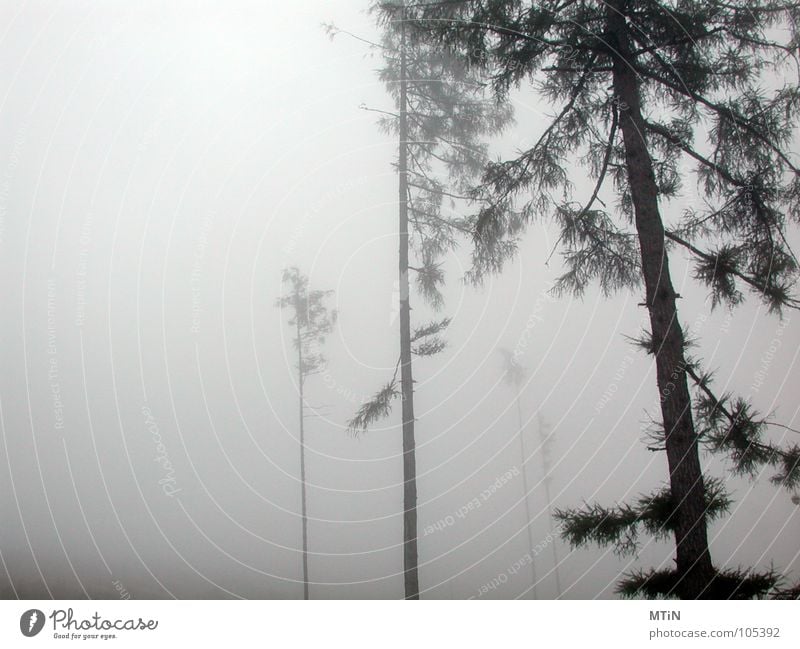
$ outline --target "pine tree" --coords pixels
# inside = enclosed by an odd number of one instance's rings
[[[442,334],[451,321],[447,317],[412,328],[410,274],[414,273],[416,287],[424,301],[436,311],[443,307],[443,298],[440,290],[444,280],[442,256],[456,246],[458,236],[471,233],[470,223],[456,213],[456,204],[467,199],[465,183],[486,161],[486,146],[479,142],[478,135],[497,133],[511,113],[508,109],[485,99],[485,86],[476,82],[465,65],[417,44],[413,47],[407,42],[403,2],[394,2],[387,12],[387,5],[376,3],[372,8],[382,31],[382,42],[374,45],[381,53],[384,62],[379,74],[395,102],[397,112],[382,111],[381,128],[398,137],[398,161],[399,253],[398,257],[400,354],[394,375],[356,414],[348,426],[355,433],[363,432],[375,421],[390,414],[393,399],[401,399],[404,500],[404,590],[406,599],[419,599],[417,528],[416,450],[412,356],[433,356],[447,346]],[[334,36],[340,30],[329,28]]]
[[[535,218],[551,218],[558,226],[565,270],[555,292],[580,294],[595,280],[606,294],[642,285],[651,328],[638,342],[654,356],[660,407],[657,446],[667,454],[669,485],[631,506],[561,512],[566,536],[576,545],[591,540],[630,549],[640,528],[659,536],[673,535],[676,548],[676,569],[631,574],[618,585],[622,594],[692,598],[761,596],[775,587],[777,574],[717,570],[711,561],[707,537],[707,521],[723,512],[729,502],[719,482],[705,478],[700,465],[700,445],[729,453],[737,470],[750,473],[768,463],[778,469],[775,481],[792,490],[800,479],[800,446],[783,448],[765,438],[768,421],[743,400],[711,392],[710,378],[689,355],[670,272],[670,250],[680,249],[693,261],[696,279],[709,288],[713,305],[741,303],[743,287],[755,293],[773,312],[800,308],[792,289],[798,275],[798,261],[787,241],[786,225],[800,220],[800,172],[791,151],[800,92],[789,76],[796,61],[798,6],[781,0],[676,0],[657,2],[634,0],[447,1],[431,0],[405,8],[409,41],[456,57],[491,81],[496,97],[508,101],[512,89],[531,86],[558,108],[537,142],[516,157],[488,164],[471,196],[479,206],[475,230],[474,278],[502,267],[522,229]],[[703,202],[668,220],[669,204],[688,182],[696,182]],[[595,181],[587,196],[576,198],[571,163]],[[695,168],[688,173],[680,166],[688,161]],[[698,395],[693,405],[690,384]],[[762,82],[765,72],[775,81]]]
[[[520,400],[523,382],[525,377],[525,371],[513,353],[509,350],[500,347],[499,351],[503,358],[503,381],[515,389],[514,399],[517,418],[517,436],[519,444],[520,465],[523,479],[522,484],[526,521],[526,529],[528,545],[528,552],[530,556],[531,579],[533,598],[537,599],[537,584],[538,580],[536,566],[535,546],[532,527],[532,518],[530,508],[530,491],[528,481],[528,462],[529,458],[525,448],[525,431]]]
[[[275,305],[279,308],[290,308],[289,325],[294,327],[295,335],[293,342],[297,355],[298,416],[299,430],[301,498],[303,587],[304,599],[309,600],[307,494],[305,444],[305,424],[307,405],[304,395],[305,382],[308,377],[322,370],[326,360],[320,349],[326,335],[331,332],[337,318],[337,311],[328,309],[325,305],[326,299],[332,295],[334,291],[309,290],[309,280],[295,266],[284,270],[282,280],[288,288],[287,294],[277,299]]]
[[[531,571],[533,596],[535,600],[537,591],[536,586],[537,582],[536,559],[537,553],[532,534],[532,522],[529,503],[529,490],[526,465],[529,458],[525,449],[524,437],[524,426],[520,401],[522,385],[525,377],[525,370],[518,358],[519,354],[500,347],[499,351],[503,357],[504,381],[516,389],[515,402],[518,421],[518,433],[523,476],[523,484],[527,522],[529,552],[531,556]],[[540,410],[537,414],[537,424],[543,475],[542,481],[547,505],[549,532],[547,542],[551,547],[557,595],[559,598],[562,593],[558,553],[555,541],[556,536],[553,524],[555,514],[551,492],[552,474],[552,448],[553,436]]]

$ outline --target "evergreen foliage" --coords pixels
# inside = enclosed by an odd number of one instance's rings
[[[562,522],[563,535],[573,546],[578,547],[591,543],[613,546],[615,553],[622,555],[635,553],[638,548],[639,529],[658,539],[664,540],[675,531],[675,503],[668,485],[651,494],[642,495],[632,504],[624,504],[609,508],[596,504],[588,505],[581,510],[580,515],[571,510],[556,510],[555,517]],[[720,480],[707,480],[705,509],[707,517],[713,519],[727,512],[731,502]]]
[[[395,111],[375,110],[380,114],[379,127],[388,134],[400,136],[400,112],[405,116],[406,138],[400,145],[406,149],[407,206],[408,210],[410,259],[407,269],[424,303],[437,312],[445,306],[441,290],[445,280],[443,257],[458,246],[459,240],[472,235],[474,224],[466,209],[466,201],[471,200],[472,181],[488,160],[486,137],[498,134],[511,118],[511,107],[494,100],[488,87],[465,62],[419,41],[407,40],[405,47],[401,47],[403,21],[394,14],[403,11],[403,1],[387,5],[376,1],[371,9],[381,30],[382,39],[371,48],[380,54],[382,66],[377,72],[395,103]],[[363,404],[347,425],[355,435],[363,432],[372,424],[391,413],[392,400],[400,395],[394,378],[376,392],[371,400]],[[450,317],[413,329],[411,335],[412,353],[420,357],[435,356],[446,348],[446,341],[441,335],[450,323]],[[401,105],[401,61],[405,67],[405,110]],[[340,32],[336,27],[327,26],[332,37]]]
[[[669,272],[669,252],[680,251],[694,266],[694,278],[709,291],[712,307],[739,305],[748,290],[777,315],[800,306],[794,291],[800,265],[788,241],[787,227],[800,221],[800,171],[792,152],[800,91],[796,81],[800,5],[785,0],[608,0],[542,0],[533,4],[519,0],[421,0],[405,7],[402,14],[411,45],[451,57],[491,86],[496,102],[509,107],[514,89],[531,87],[555,107],[538,139],[511,158],[486,162],[473,187],[463,189],[476,208],[463,222],[474,234],[472,280],[499,270],[516,251],[517,240],[526,225],[545,218],[557,226],[564,270],[555,286],[555,293],[580,295],[595,281],[605,294],[644,286],[652,330],[636,343],[655,356],[662,415],[654,433],[670,464],[670,487],[631,505],[560,512],[568,537],[578,544],[589,541],[629,548],[640,529],[658,536],[673,529],[676,541],[676,570],[631,574],[619,584],[624,595],[700,597],[756,597],[778,588],[775,573],[714,569],[706,538],[707,519],[722,513],[728,503],[715,480],[703,480],[698,447],[729,454],[736,471],[752,475],[766,464],[777,469],[774,481],[792,490],[798,485],[798,447],[775,444],[765,432],[776,423],[761,417],[745,400],[711,392],[711,379],[688,357]],[[379,6],[386,21],[399,20],[397,6],[389,2]],[[699,198],[681,209],[678,201],[694,188]],[[589,176],[591,187],[579,192],[575,178]]]
[[[294,266],[283,270],[282,281],[288,288],[287,293],[276,300],[275,306],[281,309],[290,309],[289,323],[294,329],[293,344],[297,354],[298,413],[300,458],[303,587],[304,599],[310,599],[308,571],[308,542],[307,490],[305,462],[305,422],[307,405],[304,396],[304,387],[307,376],[320,372],[327,360],[321,351],[321,346],[327,334],[331,332],[337,319],[337,310],[329,310],[325,303],[334,291],[309,290],[309,279]]]
[[[325,304],[326,299],[334,294],[332,290],[309,290],[309,281],[296,266],[283,270],[282,281],[288,288],[287,293],[275,301],[275,307],[290,309],[288,324],[295,328],[296,334],[293,340],[294,347],[301,351],[298,369],[300,380],[304,381],[306,377],[319,371],[324,367],[326,360],[320,349],[326,337],[332,330],[337,320],[338,315],[337,311],[328,309]]]

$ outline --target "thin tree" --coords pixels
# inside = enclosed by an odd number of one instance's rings
[[[540,409],[537,415],[537,420],[542,460],[543,478],[548,515],[549,533],[549,539],[553,560],[557,596],[560,598],[562,594],[558,553],[553,523],[555,515],[551,491],[552,477],[552,447],[553,437],[549,425],[545,420]]]
[[[398,169],[399,241],[398,266],[399,288],[400,350],[402,422],[402,437],[404,492],[403,506],[404,526],[404,583],[406,598],[414,599],[419,597],[417,530],[417,510],[416,459],[415,443],[411,339],[409,270],[408,149],[409,130],[408,125],[408,61],[405,44],[405,29],[401,30],[399,88],[398,148],[399,152]]]
[[[566,536],[575,544],[595,541],[630,550],[640,528],[659,536],[674,535],[676,569],[633,573],[618,584],[622,594],[695,598],[760,596],[776,586],[777,574],[717,570],[712,562],[707,537],[707,520],[724,512],[730,503],[720,482],[706,479],[700,466],[700,444],[729,453],[737,470],[753,473],[767,463],[777,468],[776,482],[792,489],[800,480],[800,446],[784,448],[765,437],[770,420],[759,416],[746,401],[711,392],[710,378],[688,354],[670,270],[669,246],[677,246],[695,263],[695,277],[710,289],[713,304],[742,302],[741,286],[751,289],[774,312],[800,307],[792,292],[799,264],[787,241],[787,220],[800,221],[800,172],[791,150],[800,93],[790,76],[797,51],[797,4],[780,0],[678,0],[674,2],[559,0],[487,2],[480,0],[422,2],[406,9],[409,39],[461,58],[491,82],[498,98],[508,100],[511,89],[530,84],[559,108],[536,142],[513,159],[488,164],[472,196],[480,205],[476,218],[475,278],[502,267],[520,230],[534,218],[549,217],[561,228],[559,243],[566,269],[555,292],[581,294],[593,280],[607,293],[643,285],[650,326],[638,343],[654,356],[660,411],[653,447],[666,452],[669,485],[633,505],[610,509],[597,506],[561,513]],[[704,201],[677,218],[665,221],[667,205],[693,176]],[[584,199],[576,199],[569,164],[581,165],[595,181]],[[772,90],[760,81],[765,71],[777,79]],[[680,167],[686,160],[695,167],[692,173]],[[693,412],[690,384],[697,390]],[[784,42],[777,41],[775,34],[789,34]]]
[[[520,363],[515,353],[502,348],[498,351],[502,354],[504,361],[504,379],[506,383],[515,387],[516,391],[515,397],[518,425],[521,458],[523,469],[523,485],[525,496],[526,513],[528,524],[528,541],[531,557],[531,566],[534,598],[536,598],[536,590],[537,576],[535,564],[536,551],[532,536],[530,509],[528,499],[529,489],[527,481],[526,463],[528,458],[524,444],[524,429],[522,413],[520,402],[521,388],[525,375],[525,370]],[[552,437],[549,427],[540,410],[537,414],[537,424],[543,473],[543,482],[548,515],[549,534],[548,538],[552,553],[557,594],[559,598],[562,593],[558,555],[555,539],[555,532],[553,527],[554,511],[551,491],[552,475]]]
[[[287,287],[287,293],[276,300],[276,307],[290,309],[289,325],[294,327],[293,343],[297,356],[298,416],[299,430],[301,499],[302,539],[303,596],[305,600],[309,600],[307,489],[306,475],[305,424],[307,405],[304,393],[306,378],[317,373],[324,367],[326,360],[320,349],[326,335],[331,332],[337,317],[337,310],[329,310],[325,305],[326,299],[332,295],[334,291],[309,290],[309,279],[294,266],[283,271],[283,282]]]
[[[499,352],[503,357],[503,381],[514,388],[514,396],[517,419],[517,435],[519,446],[520,465],[523,479],[522,484],[526,521],[526,529],[528,545],[528,552],[531,559],[530,564],[533,598],[537,599],[537,584],[538,580],[536,568],[536,556],[532,525],[532,518],[530,508],[530,491],[528,483],[528,455],[525,448],[525,428],[523,420],[521,404],[521,391],[525,376],[525,372],[512,351],[500,347]]]
[[[450,323],[449,318],[432,321],[413,329],[411,321],[411,273],[415,274],[416,286],[425,302],[437,312],[442,306],[443,298],[440,289],[444,281],[441,257],[455,247],[458,235],[470,233],[466,223],[456,212],[446,213],[443,206],[446,198],[451,208],[468,197],[458,193],[464,187],[443,182],[439,172],[443,171],[447,177],[466,181],[486,160],[486,147],[477,141],[478,134],[497,132],[510,113],[508,109],[486,102],[484,85],[476,84],[464,65],[447,56],[436,55],[420,46],[412,47],[407,43],[403,2],[395,2],[393,16],[388,19],[380,3],[373,6],[382,30],[382,43],[373,45],[381,53],[384,65],[378,72],[396,103],[396,112],[382,111],[381,127],[398,138],[398,260],[400,352],[394,376],[360,409],[349,423],[350,430],[357,434],[391,412],[391,402],[398,396],[401,401],[403,468],[403,528],[404,590],[406,599],[419,599],[418,562],[416,452],[412,356],[430,356],[440,352],[447,346],[441,335]],[[329,32],[336,35],[340,30],[329,27]]]

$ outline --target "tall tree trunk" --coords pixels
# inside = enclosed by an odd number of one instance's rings
[[[675,293],[671,280],[665,244],[664,229],[658,206],[658,194],[652,162],[645,138],[644,122],[641,112],[639,83],[633,66],[632,44],[626,21],[627,0],[613,0],[607,7],[608,42],[613,51],[613,81],[624,144],[628,176],[641,254],[642,268],[656,361],[657,386],[659,390],[672,497],[675,507],[676,562],[679,579],[677,594],[684,599],[710,598],[709,587],[715,573],[708,548],[704,486],[685,368],[684,339],[678,318]]]
[[[399,146],[399,249],[400,343],[402,416],[403,473],[404,483],[404,575],[405,599],[419,599],[417,535],[417,504],[412,366],[409,291],[408,181],[407,177],[408,163],[407,82],[407,67],[405,45],[405,28],[403,24],[401,35]]]
[[[299,400],[300,455],[301,504],[302,530],[302,554],[304,599],[309,600],[308,561],[307,534],[306,482],[305,469],[304,411],[304,378],[301,331],[299,321],[300,317],[296,310],[295,317],[297,324],[298,358]]]
[[[515,398],[518,418],[518,434],[521,462],[521,469],[523,481],[524,501],[527,525],[526,526],[529,553],[531,558],[531,574],[533,598],[537,600],[537,575],[535,563],[533,534],[532,529],[532,521],[529,500],[529,490],[527,476],[526,458],[523,430],[523,421],[520,400],[519,389]]]
[[[560,577],[559,561],[556,543],[556,536],[553,529],[553,516],[552,497],[550,487],[550,467],[548,462],[544,453],[544,446],[547,442],[545,434],[543,432],[543,418],[540,411],[537,416],[539,437],[543,451],[543,463],[545,496],[547,504],[549,527],[553,560],[557,594],[559,598],[562,594],[562,589]]]

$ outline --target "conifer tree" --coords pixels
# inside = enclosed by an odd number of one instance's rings
[[[537,599],[537,584],[538,580],[536,568],[535,546],[532,527],[532,518],[530,508],[530,491],[528,481],[529,459],[525,446],[525,429],[520,401],[523,383],[525,376],[525,371],[518,361],[513,352],[500,347],[499,351],[503,358],[503,379],[505,383],[513,387],[515,391],[514,399],[517,418],[517,436],[519,444],[520,466],[522,474],[522,485],[526,522],[526,530],[530,560],[531,577],[533,598]]]
[[[396,112],[382,111],[381,127],[398,138],[398,173],[399,251],[398,260],[400,353],[394,375],[356,414],[349,423],[350,430],[358,434],[390,412],[393,399],[401,400],[404,501],[404,590],[406,599],[419,599],[417,524],[416,453],[412,358],[436,355],[447,346],[442,334],[450,323],[449,317],[413,327],[411,315],[411,273],[420,296],[435,312],[442,308],[443,256],[455,247],[459,236],[470,233],[470,223],[457,213],[456,205],[467,199],[465,184],[486,161],[486,147],[477,136],[498,132],[511,113],[507,108],[485,100],[486,85],[476,83],[466,66],[419,43],[411,46],[406,36],[403,2],[393,2],[391,16],[387,16],[381,4],[372,5],[382,31],[382,41],[374,46],[382,54],[383,66],[378,73],[395,102]],[[334,36],[339,30],[328,28]]]
[[[632,505],[561,512],[566,536],[574,543],[613,543],[620,551],[635,547],[638,530],[675,538],[675,569],[631,573],[618,585],[622,594],[692,598],[760,597],[775,588],[776,573],[718,569],[712,564],[707,535],[708,520],[723,513],[729,503],[720,482],[705,477],[700,464],[701,447],[728,453],[736,470],[753,474],[769,464],[776,469],[775,481],[791,490],[800,482],[800,446],[775,444],[768,430],[772,421],[757,414],[746,400],[711,391],[711,376],[689,354],[670,271],[670,254],[680,250],[694,264],[695,278],[709,289],[712,305],[737,306],[749,289],[774,313],[800,308],[793,291],[799,263],[787,240],[787,225],[800,219],[800,170],[791,151],[800,96],[795,78],[798,5],[786,0],[606,0],[541,0],[535,4],[518,0],[421,0],[405,8],[408,41],[453,56],[491,82],[496,96],[507,103],[514,88],[533,88],[557,108],[538,140],[512,159],[488,163],[470,197],[477,203],[473,278],[502,268],[524,226],[539,218],[551,218],[560,229],[559,243],[565,268],[555,292],[580,295],[594,281],[606,294],[642,286],[650,327],[637,343],[654,356],[660,409],[656,447],[666,452],[669,484]],[[671,202],[692,182],[703,199],[680,214],[671,214]],[[585,195],[576,192],[576,173],[593,180]],[[387,16],[398,15],[391,3],[381,6]]]
[[[526,370],[519,361],[517,353],[500,347],[499,351],[503,357],[504,381],[516,389],[515,401],[518,423],[518,432],[521,461],[523,472],[523,486],[525,497],[529,551],[531,556],[532,589],[535,600],[537,591],[536,586],[537,581],[536,560],[537,552],[532,533],[532,521],[529,502],[529,490],[526,465],[529,459],[525,447],[524,426],[520,401],[521,392]],[[537,424],[542,467],[542,480],[547,506],[549,534],[546,540],[551,549],[557,596],[561,596],[562,592],[558,553],[555,541],[556,536],[553,524],[555,513],[551,492],[552,474],[552,451],[553,435],[540,410],[537,414]]]
[[[275,307],[291,309],[288,324],[294,328],[293,344],[297,355],[298,416],[299,430],[301,499],[303,591],[304,599],[309,599],[307,493],[305,445],[305,424],[307,405],[304,394],[305,382],[308,377],[321,371],[324,367],[326,360],[320,349],[326,335],[331,332],[337,318],[337,311],[328,309],[325,305],[326,299],[332,295],[334,291],[310,290],[308,278],[295,267],[284,270],[282,279],[288,290],[286,294],[276,300]]]

